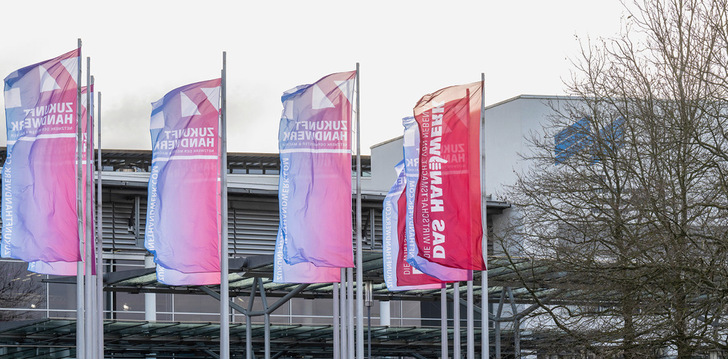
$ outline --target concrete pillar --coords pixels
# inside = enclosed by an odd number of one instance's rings
[[[157,320],[156,311],[156,293],[144,293],[145,308],[145,321],[155,322]],[[155,264],[152,256],[145,256],[145,268],[155,268]]]
[[[314,312],[313,307],[314,309],[314,300],[312,299],[303,299],[302,308],[302,316],[303,314],[302,323],[305,324],[313,324],[314,322],[312,317]]]
[[[379,302],[380,306],[380,325],[383,326],[390,326],[391,324],[390,303],[389,301],[381,301]]]

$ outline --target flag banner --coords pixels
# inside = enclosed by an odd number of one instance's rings
[[[471,271],[442,265],[428,260],[428,258],[421,255],[420,247],[424,247],[426,253],[431,253],[433,244],[430,240],[421,242],[416,233],[415,218],[421,207],[416,206],[416,198],[420,173],[419,161],[420,141],[419,129],[413,117],[406,117],[402,121],[404,127],[403,144],[405,170],[406,224],[405,228],[406,242],[406,258],[408,263],[421,272],[444,281],[462,281],[472,279]]]
[[[188,285],[211,285],[220,284],[221,279],[221,275],[220,271],[192,273],[185,273],[175,270],[166,268],[158,264],[156,266],[156,272],[158,281],[167,285],[175,286]]]
[[[53,262],[33,261],[28,263],[28,270],[37,273],[42,274],[68,276],[73,276],[77,275],[77,261],[57,261]],[[82,87],[81,94],[81,116],[82,146],[82,182],[86,187],[87,175],[88,171],[86,166],[87,162],[87,147],[89,138],[93,143],[93,136],[88,137],[88,131],[86,118],[88,106],[87,103],[87,87]],[[82,210],[82,222],[84,237],[83,241],[90,240],[85,237],[87,226],[87,192],[91,192],[92,198],[92,203],[95,196],[93,193],[94,189],[90,187],[89,191],[82,191],[82,199],[84,204]],[[92,258],[95,254],[95,247],[91,246]],[[83,254],[81,261],[85,261],[85,244]],[[95,266],[92,266],[92,275],[96,274]],[[93,109],[93,86],[91,92],[92,105]],[[93,227],[93,216],[91,226]],[[94,242],[92,237],[90,242]],[[93,122],[93,113],[91,116]],[[93,161],[93,154],[91,160]]]
[[[403,160],[395,166],[398,176],[383,202],[383,273],[385,283],[389,291],[421,290],[442,288],[442,281],[421,272],[409,264],[406,260],[406,232],[405,228],[406,216],[406,198],[404,191],[406,184]]]
[[[337,267],[318,267],[309,262],[302,262],[295,264],[288,264],[283,257],[283,241],[277,241],[274,257],[274,272],[273,283],[328,283],[339,282],[341,279],[341,269]],[[279,239],[281,229],[279,227]]]
[[[353,267],[352,200],[351,122],[353,83],[356,71],[327,75],[313,84],[299,86],[284,93],[282,97],[283,109],[279,130],[280,171],[279,180],[279,206],[280,222],[276,246],[282,245],[283,258],[287,264],[309,263],[321,267]]]
[[[148,187],[148,204],[146,223],[145,246],[154,256],[159,281],[166,284],[159,272],[161,268],[186,274],[201,273],[217,273],[217,278],[213,284],[220,284],[221,193],[220,170],[221,159],[219,129],[221,78],[191,84],[172,90],[161,99],[153,103],[150,124],[152,147],[152,165]],[[174,285],[186,284],[183,278],[167,283]]]
[[[420,131],[420,176],[416,199],[416,214],[414,219],[417,242],[420,256],[432,262],[451,267],[474,270],[486,270],[482,254],[482,223],[481,214],[480,153],[479,138],[480,134],[481,82],[449,87],[422,97],[414,108],[414,116]]]
[[[0,243],[1,257],[21,259],[28,262],[37,261],[53,262],[58,261],[76,262],[81,259],[79,239],[76,193],[76,145],[78,90],[78,72],[80,49],[76,49],[55,58],[25,67],[13,72],[4,79],[4,91],[7,137],[7,155],[2,172],[2,239]]]
[[[28,271],[35,272],[35,273],[52,275],[67,276],[77,276],[77,262],[56,261],[52,262],[34,261],[28,263]]]

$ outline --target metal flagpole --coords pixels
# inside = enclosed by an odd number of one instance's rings
[[[271,359],[270,350],[270,315],[271,311],[268,305],[267,299],[266,295],[263,281],[259,279],[258,284],[262,303],[264,311],[264,359]]]
[[[102,180],[101,176],[102,170],[101,133],[101,94],[99,91],[98,96],[97,111],[97,144],[98,148],[97,183],[97,196],[96,200],[97,206],[97,216],[96,257],[96,270],[97,296],[96,300],[97,304],[97,315],[98,349],[98,358],[104,358],[104,342],[103,311],[104,307],[103,296],[103,228],[102,193]]]
[[[346,268],[346,282],[347,286],[346,290],[347,294],[346,299],[347,313],[346,317],[347,323],[347,353],[346,358],[355,358],[355,348],[354,315],[354,296],[353,287],[354,279],[353,268]],[[357,83],[358,81],[358,63],[357,65]]]
[[[96,243],[95,236],[96,232],[95,225],[96,210],[95,193],[96,178],[94,173],[95,163],[94,164],[95,157],[94,148],[95,144],[94,131],[96,127],[94,122],[95,114],[95,97],[93,91],[90,98],[91,102],[89,106],[90,113],[89,118],[88,140],[90,143],[88,153],[90,184],[88,192],[89,199],[88,212],[88,235],[90,242],[88,246],[90,253],[90,261],[88,264],[91,273],[96,273]],[[94,358],[98,352],[98,340],[99,336],[98,325],[98,301],[96,301],[98,288],[96,279],[97,275],[93,274],[90,279],[92,291],[90,296],[92,305],[92,320],[90,325],[93,335],[92,351]],[[91,80],[92,88],[96,81],[92,75]]]
[[[341,359],[340,352],[340,330],[339,323],[340,317],[339,304],[339,282],[334,282],[336,283],[332,283],[333,305],[333,316],[332,314],[333,330],[332,334],[333,336],[333,359]]]
[[[485,77],[484,73],[481,73],[481,127],[480,146],[481,160],[480,164],[481,178],[481,193],[482,199],[481,208],[481,212],[483,231],[483,236],[482,249],[484,262],[486,266],[486,270],[481,272],[481,327],[482,359],[489,359],[489,311],[487,259],[488,255],[487,209],[486,182],[486,162],[485,139],[485,89],[484,85]]]
[[[453,282],[453,327],[454,331],[453,346],[453,358],[460,359],[461,357],[461,348],[460,325],[460,302],[459,298],[460,290],[459,288],[460,284],[459,282]]]
[[[346,268],[347,276],[347,308],[348,312],[347,317],[347,323],[348,327],[347,330],[348,340],[347,349],[348,353],[347,358],[351,359],[355,357],[355,345],[354,318],[354,298],[353,283],[354,281],[353,268]]]
[[[89,165],[90,186],[88,192],[89,200],[88,211],[88,230],[90,242],[88,246],[90,253],[90,261],[87,265],[91,267],[91,272],[96,272],[96,275],[91,275],[91,301],[93,309],[93,320],[91,324],[93,335],[92,351],[94,358],[99,351],[99,338],[101,335],[99,331],[99,306],[101,305],[97,299],[99,297],[97,294],[102,287],[98,285],[97,280],[100,274],[97,270],[95,227],[96,206],[95,197],[95,186],[96,182],[94,174],[94,151],[95,141],[93,132],[96,127],[94,122],[96,105],[93,90],[90,94],[89,115],[89,123],[87,133],[89,144],[89,148],[87,154],[87,158]],[[91,88],[95,88],[95,81],[94,76],[91,76]]]
[[[441,358],[444,359],[448,358],[448,340],[447,323],[448,319],[447,310],[447,291],[446,284],[443,284],[441,291],[441,340]]]
[[[467,359],[474,359],[474,346],[475,348],[474,339],[474,313],[473,282],[473,271],[469,270],[471,279],[467,281],[467,288],[466,297],[467,301],[466,314],[466,325],[467,327],[466,332],[467,348],[466,346],[467,354]]]
[[[221,247],[221,273],[220,296],[220,359],[228,359],[230,351],[229,340],[229,294],[228,271],[228,230],[227,226],[228,222],[227,177],[227,151],[226,128],[226,52],[223,50],[223,67],[221,75],[221,112],[220,121],[221,143],[221,152],[222,162],[220,171],[221,181],[221,221],[222,225],[220,249]]]
[[[252,338],[252,322],[250,313],[252,312],[254,301],[256,288],[254,288],[259,278],[254,278],[254,280],[250,290],[249,302],[248,303],[247,312],[245,312],[246,324],[246,359],[253,359]]]
[[[252,306],[249,306],[249,310],[247,314],[245,315],[246,321],[246,359],[253,359],[252,338],[252,321],[249,313],[250,313]]]
[[[367,295],[366,303],[367,311],[367,358],[372,359],[371,338],[371,305],[373,300],[372,295],[373,285],[371,281],[366,283]]]
[[[76,135],[77,147],[76,161],[77,163],[77,209],[79,242],[79,250],[80,256],[82,256],[84,248],[83,243],[82,208],[83,208],[82,195],[82,142],[81,119],[81,89],[82,73],[81,52],[82,42],[79,37],[78,42],[79,54],[78,59],[77,94],[77,137]],[[86,359],[84,348],[85,346],[84,315],[84,271],[83,258],[80,257],[77,263],[76,314],[76,355],[77,359]]]
[[[86,112],[86,161],[85,165],[86,171],[86,177],[84,186],[85,200],[85,211],[84,215],[85,223],[85,230],[84,253],[85,263],[84,267],[85,279],[85,294],[86,316],[84,324],[87,338],[85,345],[85,351],[90,358],[94,352],[95,334],[93,328],[95,315],[93,307],[93,287],[91,251],[91,241],[93,236],[93,232],[90,219],[92,214],[91,202],[92,178],[91,153],[93,150],[88,150],[92,145],[91,138],[92,132],[91,123],[91,91],[93,83],[93,79],[90,75],[90,68],[91,62],[90,57],[87,57],[87,75]]]
[[[266,312],[264,315],[264,359],[271,359],[270,336],[270,313]],[[261,291],[261,296],[264,296],[265,291]],[[261,287],[263,286],[262,282],[259,282]]]
[[[347,318],[348,316],[346,295],[347,289],[346,275],[347,269],[345,268],[341,268],[341,280],[339,302],[340,300],[340,331],[341,329],[340,343],[341,349],[340,354],[342,359],[348,358],[348,349]]]
[[[361,151],[360,140],[360,103],[359,86],[360,78],[359,63],[356,63],[356,145],[356,219],[356,244],[357,248],[356,253],[356,285],[357,289],[356,306],[357,317],[356,330],[356,357],[360,359],[364,359],[363,310],[363,298],[364,294],[363,287],[363,267],[362,258],[363,254],[362,241],[362,224],[361,201],[361,159],[360,155]]]

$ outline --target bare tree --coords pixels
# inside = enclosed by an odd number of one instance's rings
[[[0,321],[8,321],[31,318],[33,315],[29,309],[34,308],[41,308],[45,302],[45,293],[39,275],[26,271],[27,263],[19,262],[2,261],[0,264],[0,308],[8,308],[5,310],[0,310]]]
[[[533,139],[532,170],[521,175],[511,194],[518,212],[504,238],[511,255],[527,256],[535,262],[544,262],[554,273],[566,273],[559,282],[533,281],[534,273],[522,273],[523,282],[542,308],[532,314],[531,320],[546,320],[576,340],[579,347],[604,356],[618,355],[624,358],[642,358],[666,349],[675,351],[678,358],[689,358],[699,352],[726,347],[725,339],[718,335],[726,308],[728,234],[725,172],[727,164],[725,126],[728,64],[726,1],[672,0],[644,0],[628,5],[623,34],[617,38],[584,43],[567,86],[575,100],[554,104],[556,117]],[[547,285],[569,289],[563,296],[541,303],[535,287]]]

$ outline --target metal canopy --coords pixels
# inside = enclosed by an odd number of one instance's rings
[[[151,353],[156,353],[155,358],[216,358],[219,347],[219,324],[210,322],[176,322],[112,321],[106,320],[104,326],[106,356],[113,358],[142,358]],[[69,358],[75,356],[75,320],[63,319],[45,319],[34,321],[20,321],[0,323],[0,358]],[[530,294],[519,286],[519,276],[529,272],[529,279],[544,285],[536,293],[546,300],[565,283],[565,274],[551,272],[547,264],[536,264],[523,259],[489,258],[489,301],[494,304],[508,293],[516,303],[533,304]],[[230,297],[248,295],[254,290],[259,290],[259,280],[267,297],[282,298],[298,290],[295,298],[332,298],[332,284],[311,284],[300,290],[299,284],[278,284],[272,282],[273,257],[268,255],[230,259]],[[373,356],[411,356],[432,357],[438,355],[440,348],[440,327],[404,326],[393,327],[371,326]],[[333,345],[332,325],[283,325],[275,324],[270,326],[270,346],[273,357],[293,357],[300,358],[330,356]],[[105,290],[136,293],[178,293],[207,295],[220,289],[216,287],[177,287],[162,285],[156,281],[154,269],[137,269],[104,274]],[[440,290],[389,292],[382,280],[382,252],[370,250],[363,253],[364,280],[373,282],[373,297],[377,300],[394,300],[439,301]],[[563,339],[561,333],[545,331],[519,332],[521,348],[535,347]],[[244,358],[246,325],[242,323],[230,323],[231,358]],[[256,356],[261,355],[264,348],[264,324],[251,324],[252,346]],[[474,289],[475,303],[481,303],[480,272],[475,272]],[[480,326],[479,319],[476,323],[476,348],[480,348]],[[74,283],[73,278],[60,278],[49,280],[58,283]],[[505,354],[513,350],[506,339],[501,350]],[[503,338],[514,335],[507,327],[499,332]],[[583,301],[577,293],[570,293],[576,300]],[[492,313],[490,318],[506,322],[508,318],[494,318]],[[462,299],[466,287],[461,285]],[[495,340],[495,333],[491,330],[491,339]],[[452,297],[452,285],[447,291]],[[451,328],[448,337],[454,338]],[[480,313],[480,308],[476,305],[475,312]]]
[[[533,304],[532,294],[521,288],[521,277],[527,273],[529,280],[541,284],[535,293],[545,298],[569,283],[566,273],[554,273],[548,264],[535,264],[528,260],[491,257],[488,262],[489,297],[496,301],[505,288],[512,288],[515,304]],[[230,296],[249,296],[254,284],[254,277],[262,280],[267,297],[284,297],[299,284],[289,284],[273,283],[273,255],[258,255],[241,258],[230,258],[229,272]],[[170,286],[157,282],[154,268],[138,269],[119,271],[104,274],[104,290],[133,293],[164,293],[204,294],[208,292],[197,286]],[[375,300],[439,301],[440,289],[393,292],[387,290],[383,277],[383,260],[381,250],[365,250],[363,254],[364,282],[372,282],[372,293]],[[333,286],[329,283],[311,284],[295,296],[299,298],[313,299],[318,298],[331,298]],[[474,271],[474,301],[479,304],[482,291],[480,284],[481,271]],[[43,280],[54,283],[75,284],[75,277],[57,277]],[[573,289],[570,296],[582,303],[586,299]],[[460,286],[461,295],[466,293],[466,286]],[[217,292],[219,286],[208,286]],[[452,294],[453,290],[449,285],[447,293]]]
[[[243,258],[231,258],[229,280],[231,297],[249,295],[255,278],[262,279],[267,297],[283,297],[299,285],[273,283],[273,255],[260,255]],[[488,262],[489,268],[489,297],[497,299],[504,287],[521,287],[518,271],[531,273],[532,280],[545,283],[541,290],[544,297],[554,291],[555,287],[546,283],[557,282],[559,276],[551,272],[546,264],[535,265],[529,261],[519,260],[513,263],[505,258],[490,258]],[[156,282],[154,268],[119,271],[104,275],[105,290],[136,293],[173,293],[206,294],[203,290],[195,286],[169,286]],[[364,282],[372,282],[373,299],[378,300],[396,300],[439,301],[440,289],[394,292],[387,290],[383,277],[383,260],[381,251],[366,249],[363,253]],[[329,283],[310,285],[295,297],[311,299],[322,298],[331,298],[333,286]],[[513,290],[515,303],[533,303],[529,293],[522,290]],[[481,272],[477,271],[474,274],[474,295],[477,300],[482,294],[480,283]],[[56,278],[48,281],[75,284],[75,278]],[[461,285],[460,292],[465,293],[466,287]],[[449,287],[447,292],[452,293],[453,288]],[[210,288],[217,290],[218,286],[210,286]]]
[[[205,323],[104,321],[106,356],[110,358],[144,358],[151,354],[156,358],[215,358],[219,347],[219,323]],[[75,356],[75,320],[59,319],[44,319],[44,320],[4,323],[0,324],[0,336],[4,347],[0,352],[0,359],[11,358],[69,358]],[[270,338],[272,357],[318,358],[332,355],[332,327],[328,325],[271,325]],[[372,356],[411,356],[415,353],[429,358],[439,351],[440,328],[412,327],[372,327]],[[245,358],[245,323],[230,323],[231,358]],[[256,356],[262,356],[264,325],[252,325],[254,351]]]

